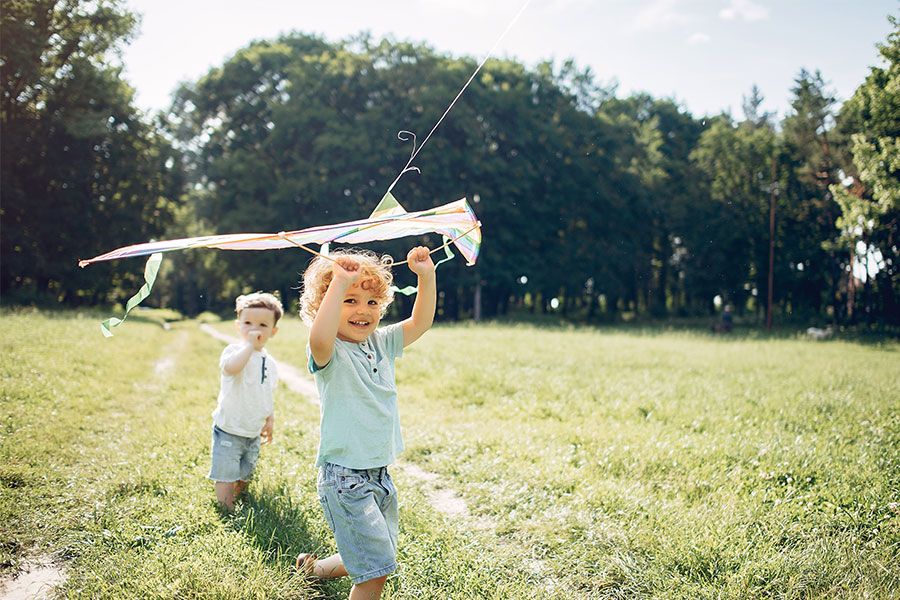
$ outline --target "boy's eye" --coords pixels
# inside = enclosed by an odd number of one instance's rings
[[[369,300],[368,304],[374,306],[378,304],[378,302],[374,300]]]
[[[349,298],[347,299],[345,299],[345,303],[352,304],[353,304],[357,301],[355,299]]]

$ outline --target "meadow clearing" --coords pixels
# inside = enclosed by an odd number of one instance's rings
[[[893,598],[900,591],[900,344],[746,336],[715,337],[703,332],[491,324],[438,325],[408,350],[397,366],[407,463],[432,475],[466,502],[466,514],[451,515],[434,507],[420,480],[401,467],[394,471],[401,498],[400,570],[388,583],[385,599],[779,598]],[[316,499],[314,462],[319,410],[309,399],[282,386],[276,399],[275,444],[263,449],[257,481],[234,515],[224,517],[216,508],[207,474],[210,418],[218,388],[217,360],[223,344],[200,330],[197,321],[174,322],[168,331],[147,318],[133,318],[110,339],[100,337],[97,313],[17,311],[2,312],[0,385],[0,567],[7,578],[31,557],[50,557],[65,569],[66,581],[56,592],[69,598],[346,598],[348,582],[312,583],[292,572],[293,556],[300,551],[330,552],[335,548]],[[296,319],[286,319],[268,348],[279,361],[303,368],[306,330]],[[231,334],[234,326],[226,321],[214,327]]]

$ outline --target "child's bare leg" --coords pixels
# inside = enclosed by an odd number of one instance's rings
[[[237,499],[249,486],[249,482],[244,480],[240,480],[234,483],[234,498]]]
[[[301,554],[298,558],[296,566],[297,569],[321,579],[329,579],[347,576],[348,574],[343,564],[340,554],[335,554],[321,560],[317,560],[316,556],[312,554]]]
[[[383,576],[375,578],[353,586],[350,593],[348,600],[376,600],[380,599],[387,576]]]
[[[327,579],[343,577],[348,575],[341,558],[340,554],[336,553],[324,559],[316,561],[316,575],[321,578]]]
[[[234,509],[235,490],[235,482],[219,482],[218,480],[215,484],[215,490],[217,501],[227,509],[230,511]]]

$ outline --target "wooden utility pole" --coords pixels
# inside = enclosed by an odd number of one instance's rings
[[[776,159],[773,155],[772,162],[772,167],[770,191],[770,204],[769,227],[770,231],[769,258],[767,301],[766,328],[770,331],[772,327],[773,311],[774,260],[775,244],[775,204],[777,193],[777,164]]]

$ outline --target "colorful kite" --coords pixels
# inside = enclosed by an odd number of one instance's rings
[[[476,263],[481,241],[480,223],[464,198],[435,208],[411,213],[405,211],[389,191],[368,219],[278,233],[254,233],[215,235],[138,244],[117,249],[90,259],[78,261],[81,267],[101,261],[150,255],[145,270],[145,282],[140,291],[128,301],[123,319],[111,318],[101,323],[101,330],[106,337],[112,336],[110,329],[122,323],[130,311],[149,295],[156,277],[163,253],[178,250],[197,248],[212,248],[226,250],[267,250],[300,247],[314,254],[320,254],[306,245],[315,243],[325,246],[332,242],[353,244],[433,233],[440,233],[447,241],[433,252],[454,243],[470,267]],[[447,248],[448,259],[453,256]],[[399,290],[409,294],[410,289]]]

